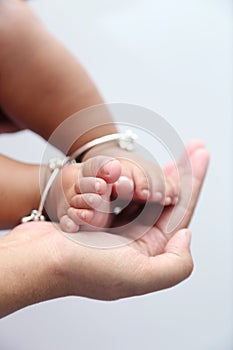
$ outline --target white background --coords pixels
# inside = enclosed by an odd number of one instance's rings
[[[152,109],[166,118],[175,128],[185,142],[192,138],[199,138],[203,140],[211,154],[210,168],[191,227],[193,234],[192,249],[196,268],[188,280],[169,290],[149,295],[113,302],[101,302],[79,298],[66,298],[44,303],[24,309],[0,321],[0,350],[55,350],[94,349],[109,350],[113,349],[200,350],[233,350],[233,282],[232,177],[232,57],[232,2],[227,0],[117,0],[66,0],[35,0],[30,3],[49,29],[76,55],[85,66],[108,102],[122,102],[138,104]],[[44,145],[41,139],[28,132],[23,132],[15,136],[0,136],[1,152],[26,161],[40,161]]]

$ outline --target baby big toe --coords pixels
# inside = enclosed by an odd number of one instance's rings
[[[101,178],[107,182],[108,183],[112,183],[116,181],[119,177],[121,173],[121,165],[119,161],[113,158],[105,156],[96,156],[85,161],[82,165],[82,173],[84,177],[97,177]]]
[[[111,184],[117,181],[119,178],[121,174],[121,165],[119,161],[115,159],[110,159],[112,160],[107,161],[100,169],[97,175],[98,176],[104,179],[107,183]]]

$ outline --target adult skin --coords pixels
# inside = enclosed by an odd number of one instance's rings
[[[5,236],[0,239],[0,262],[1,266],[0,289],[0,316],[2,317],[29,305],[54,298],[75,295],[104,300],[111,300],[144,294],[164,289],[173,286],[182,281],[191,274],[193,267],[192,257],[190,251],[190,241],[191,235],[187,228],[193,213],[207,169],[209,156],[201,142],[193,141],[188,144],[187,148],[193,171],[193,192],[188,208],[182,208],[182,199],[177,205],[179,209],[185,213],[184,217],[178,227],[171,234],[167,235],[166,228],[170,218],[172,207],[167,207],[155,225],[149,229],[147,233],[137,240],[118,248],[106,249],[96,249],[77,244],[63,236],[56,228],[53,223],[46,222],[38,223],[29,223],[18,226]],[[164,169],[177,181],[175,166],[171,165]],[[183,174],[187,170],[182,160],[179,165]],[[145,229],[136,222],[135,230]],[[125,217],[119,218],[124,222],[127,217],[125,213]]]

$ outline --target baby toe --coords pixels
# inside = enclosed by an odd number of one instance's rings
[[[78,231],[79,231],[79,225],[78,225],[67,215],[63,215],[60,219],[60,226],[62,230],[63,231],[69,233],[74,233]]]
[[[121,173],[121,165],[119,161],[113,158],[105,156],[97,156],[92,158],[91,158],[82,163],[82,172],[83,176],[88,177],[99,177],[103,179],[108,183],[112,183],[116,181],[119,177]]]
[[[70,208],[67,210],[67,214],[70,219],[77,225],[83,225],[88,223],[90,224],[94,216],[94,211],[90,209],[80,209]]]
[[[81,177],[81,179],[78,179],[75,185],[75,190],[77,194],[92,193],[96,193],[101,195],[105,194],[105,193],[107,189],[107,185],[105,181],[103,179],[94,177]]]
[[[77,209],[98,209],[102,201],[102,199],[100,195],[93,193],[85,193],[83,194],[75,195],[71,200],[70,205],[71,203],[71,207],[73,207]]]
[[[136,166],[133,170],[133,177],[135,192],[135,196],[136,198],[144,201],[150,199],[152,194],[152,188],[150,179],[146,175],[143,170]]]
[[[99,173],[98,171],[98,176],[104,179],[107,183],[111,184],[117,181],[119,178],[121,174],[122,170],[121,164],[120,164],[119,160],[113,159],[109,161],[102,167],[101,166]]]
[[[122,199],[125,199],[130,200],[133,198],[134,188],[134,183],[132,179],[127,176],[121,175],[123,176],[120,176],[119,180],[114,183],[112,191],[113,195],[113,198],[117,198],[118,197]]]

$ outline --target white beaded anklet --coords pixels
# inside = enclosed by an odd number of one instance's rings
[[[132,151],[134,149],[134,145],[138,137],[130,130],[128,130],[124,133],[118,133],[107,135],[104,136],[93,140],[87,143],[78,149],[72,154],[71,158],[80,161],[81,156],[83,156],[85,152],[98,145],[113,141],[117,141],[119,147],[128,151]]]
[[[44,221],[46,220],[44,214],[43,216],[43,211],[44,205],[50,189],[56,177],[60,171],[64,166],[70,162],[70,158],[66,156],[63,160],[59,158],[53,158],[49,161],[48,165],[51,172],[52,172],[46,185],[41,197],[41,200],[38,209],[33,209],[30,215],[26,216],[21,219],[21,223],[24,223],[32,221]]]

